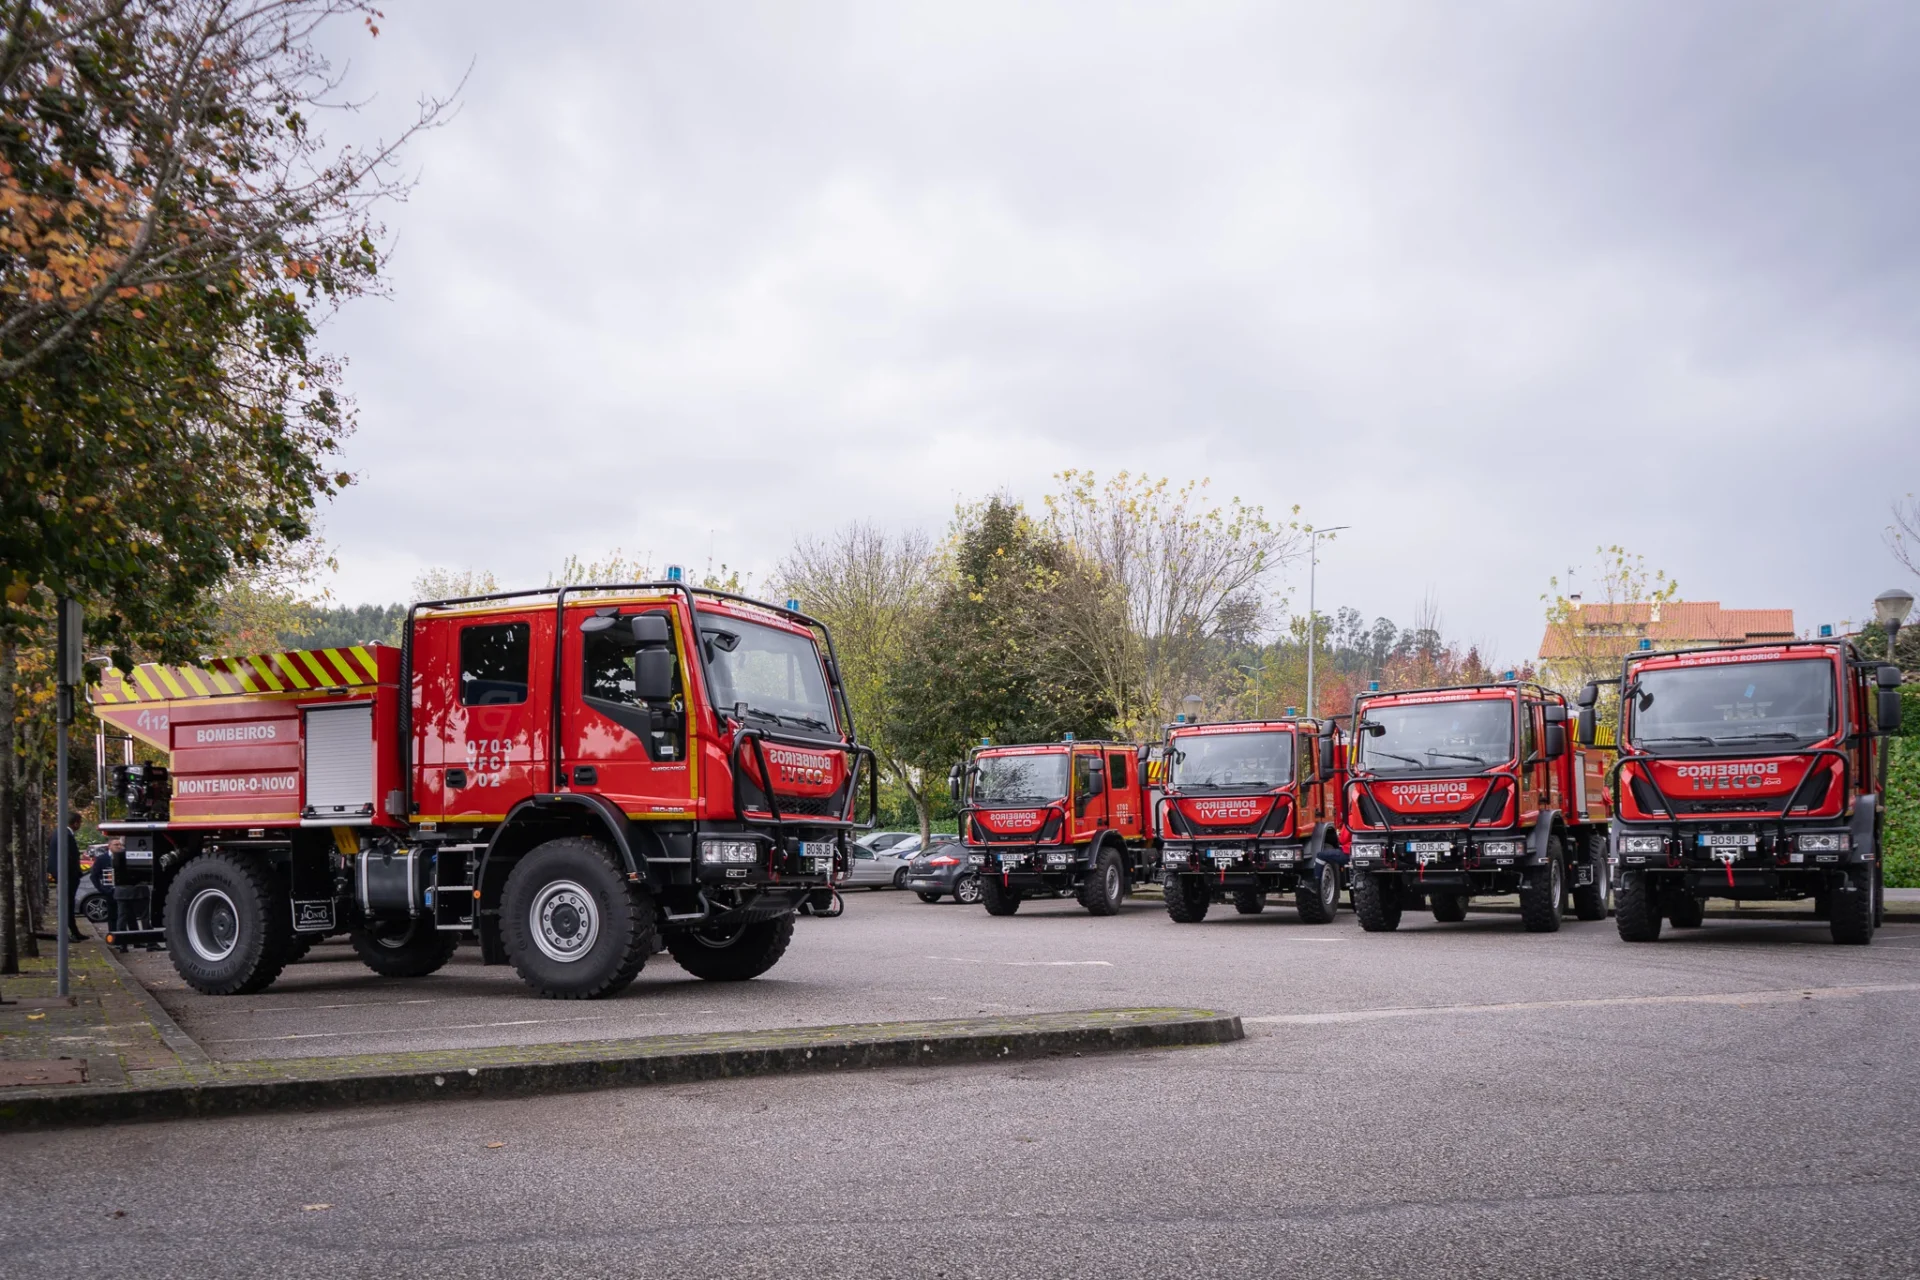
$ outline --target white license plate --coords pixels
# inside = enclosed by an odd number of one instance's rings
[[[1450,841],[1409,841],[1407,847],[1411,853],[1450,853],[1453,847]]]
[[[831,860],[835,853],[835,845],[833,841],[805,841],[799,842],[799,850],[802,856],[814,858],[825,858]]]
[[[1716,848],[1751,848],[1757,846],[1757,835],[1746,834],[1701,833],[1700,842],[1703,847]]]
[[[1004,854],[1000,856],[1000,862],[1003,867],[1016,867],[1022,865],[1025,861],[1025,855],[1012,855]]]
[[[1231,861],[1239,859],[1242,855],[1240,850],[1229,848],[1209,848],[1206,852],[1208,857],[1219,860]]]

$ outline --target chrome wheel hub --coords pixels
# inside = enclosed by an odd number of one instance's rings
[[[189,903],[186,913],[186,929],[188,945],[202,960],[217,963],[229,957],[235,949],[239,940],[238,913],[234,903],[223,889],[209,888],[198,892]]]
[[[563,963],[579,960],[591,951],[599,935],[601,922],[596,902],[585,888],[572,881],[560,880],[544,885],[534,899],[529,912],[529,931],[538,949],[549,959]]]

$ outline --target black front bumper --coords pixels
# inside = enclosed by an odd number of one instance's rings
[[[1005,887],[1024,893],[1049,892],[1075,888],[1085,883],[1091,871],[1090,851],[1082,847],[1037,846],[1003,847],[969,845],[966,863],[963,868],[997,880]]]
[[[1221,892],[1250,889],[1266,892],[1287,892],[1318,876],[1319,856],[1308,854],[1305,843],[1238,843],[1223,841],[1170,842],[1163,848],[1160,880],[1175,876],[1201,878]]]

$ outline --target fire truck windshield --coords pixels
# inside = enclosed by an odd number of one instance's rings
[[[716,706],[726,710],[744,704],[748,712],[796,726],[832,733],[835,729],[835,720],[818,651],[813,638],[737,618],[701,612],[698,626]]]
[[[1362,725],[1381,725],[1384,733],[1358,732],[1359,766],[1375,773],[1403,773],[1419,770],[1483,768],[1504,764],[1513,758],[1513,702],[1505,697],[1407,705],[1366,706],[1362,713]]]
[[[1825,658],[1720,664],[1648,671],[1638,675],[1630,689],[1629,742],[1656,751],[1677,747],[1744,748],[1774,744],[1805,746],[1834,733],[1835,679],[1833,663]]]
[[[1287,784],[1292,778],[1293,734],[1286,731],[1270,731],[1179,735],[1172,742],[1171,786],[1182,791],[1269,789]]]
[[[1064,798],[1067,793],[1069,758],[1065,750],[1028,755],[1006,756],[983,756],[976,759],[972,793],[973,803],[983,806],[1033,805],[1050,803]]]

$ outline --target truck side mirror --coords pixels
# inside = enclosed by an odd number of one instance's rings
[[[647,703],[665,702],[671,698],[675,661],[672,653],[664,648],[646,648],[635,654],[634,673],[636,698]]]
[[[1544,714],[1544,722],[1549,725],[1558,724],[1564,725],[1568,719],[1566,707],[1555,704],[1548,704],[1543,708]]]
[[[963,765],[956,764],[949,769],[948,782],[949,795],[953,806],[957,809],[961,807],[962,799],[961,788]]]
[[[1593,708],[1597,703],[1599,693],[1598,684],[1589,681],[1578,693],[1575,700],[1577,705],[1582,708]]]
[[[1545,727],[1543,756],[1549,760],[1557,759],[1566,754],[1567,747],[1565,723],[1549,723]]]
[[[1375,737],[1382,736],[1386,731],[1386,726],[1378,722],[1369,721],[1361,721],[1358,727],[1360,731]]]
[[[1596,739],[1596,712],[1592,706],[1584,706],[1579,712],[1577,722],[1577,739],[1582,747],[1592,747]]]
[[[661,613],[634,615],[630,620],[632,641],[636,647],[643,649],[669,647],[670,635],[667,618]]]
[[[1326,781],[1333,777],[1336,771],[1336,746],[1334,736],[1330,733],[1319,738],[1317,747],[1318,781]]]
[[[1878,667],[1876,674],[1876,683],[1880,689],[1898,689],[1903,681],[1902,673],[1899,667],[1891,664],[1883,664]]]
[[[1888,735],[1898,733],[1901,728],[1903,711],[1900,693],[1897,688],[1881,688],[1878,693],[1877,722],[1879,732]]]

